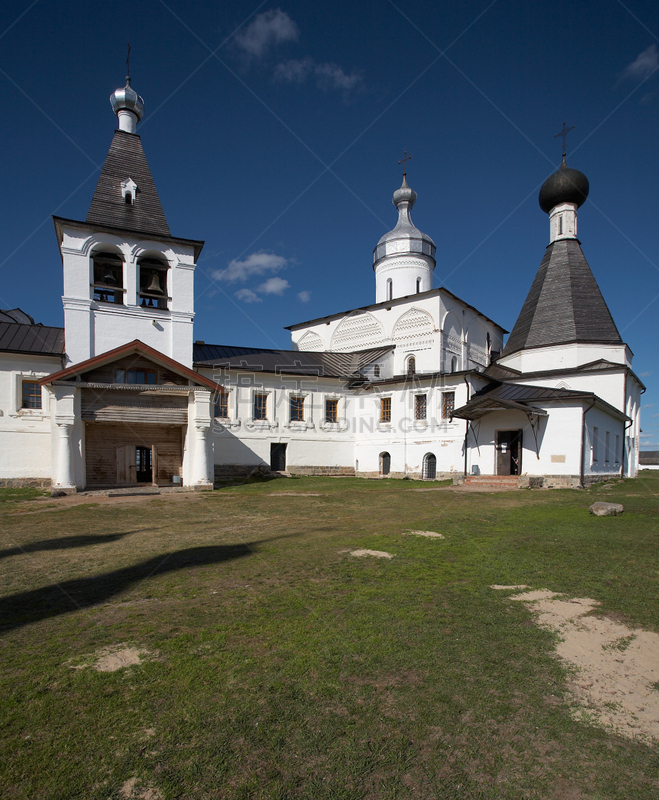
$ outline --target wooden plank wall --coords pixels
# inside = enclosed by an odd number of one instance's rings
[[[168,394],[159,395],[145,392],[122,390],[105,390],[83,389],[81,399],[82,419],[86,421],[109,422],[119,422],[135,424],[146,423],[153,423],[169,425],[185,425],[188,420],[188,395]]]
[[[117,485],[117,450],[121,461],[121,473],[127,477],[130,473],[125,462],[126,447],[131,446],[133,454],[135,446],[156,447],[157,456],[153,463],[157,470],[156,482],[160,485],[172,485],[172,475],[181,475],[184,427],[164,427],[152,425],[145,425],[86,422],[86,448],[87,486],[108,486]]]

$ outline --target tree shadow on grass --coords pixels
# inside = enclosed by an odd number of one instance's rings
[[[73,579],[32,590],[0,598],[0,634],[38,621],[103,603],[135,584],[155,576],[192,567],[223,563],[255,553],[258,544],[299,535],[291,534],[245,544],[192,547],[156,556],[133,565],[96,576]]]
[[[83,547],[96,544],[110,543],[121,539],[132,534],[142,532],[139,528],[138,530],[112,534],[102,535],[86,535],[63,537],[32,542],[0,550],[0,559],[25,554],[44,551],[51,551]]]

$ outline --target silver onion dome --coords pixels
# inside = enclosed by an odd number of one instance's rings
[[[122,110],[128,110],[135,113],[138,123],[143,116],[144,106],[144,101],[142,97],[137,94],[130,84],[130,77],[127,77],[125,87],[116,89],[109,98],[113,111],[117,114]]]
[[[382,236],[374,250],[373,255],[374,265],[385,257],[407,253],[420,253],[435,259],[436,247],[432,239],[426,234],[420,231],[412,222],[410,212],[417,198],[416,192],[407,185],[405,173],[401,187],[394,192],[392,202],[397,207],[399,216],[396,226],[390,231]]]

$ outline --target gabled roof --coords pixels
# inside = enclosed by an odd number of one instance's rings
[[[544,416],[547,412],[530,404],[539,402],[556,401],[567,401],[588,400],[595,403],[615,416],[622,419],[629,419],[625,414],[604,401],[592,392],[579,391],[546,387],[492,382],[479,391],[475,393],[467,403],[453,412],[453,417],[471,420],[479,419],[489,413],[496,411],[519,409],[527,413],[539,414]]]
[[[248,371],[252,370],[280,374],[298,374],[322,377],[356,377],[364,367],[383,357],[393,349],[393,345],[354,352],[322,352],[222,346],[195,343],[193,360],[197,367],[223,367]]]
[[[475,312],[481,317],[494,325],[501,330],[505,335],[508,331],[497,323],[444,287],[438,288],[393,299],[337,313],[295,324],[289,326],[285,326],[284,330],[296,330],[310,325],[337,319],[362,311],[371,311],[376,309],[392,307],[406,303],[415,300],[438,296],[442,294],[447,295],[461,304]]]
[[[639,453],[639,463],[641,466],[646,465],[659,465],[659,451],[645,451],[641,450]]]
[[[195,383],[215,391],[219,388],[215,382],[156,350],[136,339],[119,347],[67,368],[54,373],[40,380],[39,383],[43,385],[63,381],[106,364],[130,354],[142,354],[154,362],[190,380]]]
[[[521,311],[502,353],[502,358],[523,349],[576,342],[621,344],[622,340],[589,266],[583,254],[579,241],[575,239],[553,241],[547,249]]]
[[[9,352],[61,356],[64,351],[64,328],[50,327],[37,324],[20,324],[13,322],[0,322],[0,351]]]
[[[138,232],[170,236],[170,232],[150,170],[142,147],[140,135],[117,130],[114,136],[97,184],[86,220],[90,224],[111,226]],[[126,204],[122,192],[121,183],[131,178],[138,186],[134,204]]]

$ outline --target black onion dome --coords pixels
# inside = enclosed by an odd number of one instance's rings
[[[589,191],[589,183],[587,178],[582,172],[568,167],[564,158],[558,170],[547,179],[542,186],[539,195],[539,204],[544,213],[550,213],[553,208],[562,203],[574,203],[578,208],[586,201]]]

